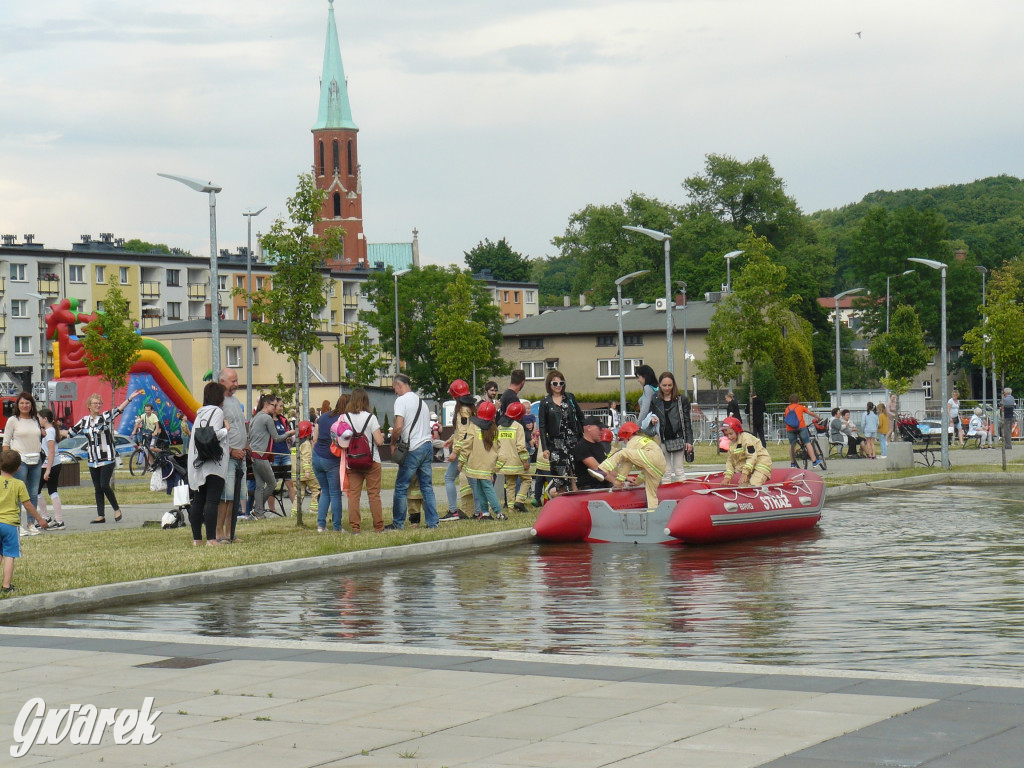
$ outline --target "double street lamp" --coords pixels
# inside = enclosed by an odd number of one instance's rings
[[[667,370],[674,371],[673,315],[674,305],[671,288],[671,276],[670,247],[671,235],[659,231],[637,226],[623,226],[623,229],[645,235],[655,240],[663,243],[665,274],[666,326],[667,364]],[[635,275],[645,273],[650,270],[646,270],[642,273],[632,273]]]
[[[198,179],[162,173],[156,175],[182,183],[194,190],[209,194],[210,224],[210,253],[211,265],[210,269],[212,290],[211,303],[211,332],[213,380],[217,380],[220,370],[220,320],[219,281],[216,231],[216,195],[223,189],[212,182],[205,182]]]
[[[251,309],[252,275],[252,219],[267,209],[266,206],[256,211],[250,209],[242,213],[247,219],[248,236],[247,241],[246,318],[246,369],[247,405],[246,414],[251,415],[253,411],[252,396],[253,392],[252,379],[252,353],[253,347]]]
[[[941,463],[944,470],[948,470],[950,466],[949,459],[949,438],[948,433],[949,419],[945,409],[948,398],[947,365],[947,323],[946,300],[946,284],[947,264],[935,260],[920,258],[908,258],[909,261],[921,264],[940,271],[941,275],[941,328],[940,332],[941,344],[940,368],[941,382],[941,405],[940,409],[941,437]]]
[[[842,389],[841,374],[840,324],[839,303],[840,299],[850,295],[864,290],[863,286],[842,292],[834,297],[835,307],[835,313],[834,320],[836,332],[835,362],[836,368],[836,406],[841,408]]]
[[[398,277],[413,271],[409,268],[394,272],[394,291],[395,313],[395,343],[396,347],[395,358],[395,374],[400,373],[400,342],[398,298]]]
[[[640,270],[615,279],[617,298],[618,344],[620,395],[620,413],[623,419],[626,413],[625,378],[624,367],[624,345],[622,301],[622,286],[643,275],[647,274],[650,270]]]
[[[727,261],[727,282],[725,288],[725,293],[731,293],[731,261],[743,253],[743,250],[735,250],[728,253],[724,254],[723,258]]]

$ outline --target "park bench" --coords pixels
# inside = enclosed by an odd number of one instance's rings
[[[941,436],[937,434],[924,434],[914,418],[905,418],[897,421],[897,427],[901,440],[912,444],[912,449],[915,456],[915,463],[919,463],[925,466],[932,466],[939,461],[938,451],[941,444]]]

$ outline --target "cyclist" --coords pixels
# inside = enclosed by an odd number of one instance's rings
[[[744,432],[740,420],[730,416],[723,420],[722,432],[730,444],[723,480],[723,484],[729,484],[734,474],[739,474],[739,484],[743,486],[761,486],[771,477],[772,461],[768,452],[758,438],[749,432]]]
[[[816,416],[812,411],[801,404],[797,394],[791,394],[790,399],[790,404],[784,413],[784,422],[786,426],[792,468],[797,468],[795,449],[798,440],[803,444],[816,469],[821,465],[821,457],[817,456],[810,438],[808,426]]]
[[[144,412],[136,421],[131,435],[134,441],[144,449],[147,460],[147,466],[151,467],[153,463],[153,451],[151,447],[152,441],[161,434],[160,421],[154,410],[152,403],[145,403]],[[138,433],[138,439],[135,438]]]

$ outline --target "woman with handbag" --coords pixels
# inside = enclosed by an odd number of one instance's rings
[[[321,489],[321,496],[317,516],[317,532],[324,533],[327,529],[327,515],[330,511],[334,531],[341,531],[342,500],[340,475],[342,451],[332,436],[332,428],[338,420],[343,417],[348,401],[348,395],[340,395],[333,409],[322,414],[317,419],[313,434],[313,470]]]
[[[541,458],[550,463],[551,474],[555,476],[551,488],[571,489],[570,478],[574,459],[573,449],[582,437],[583,412],[572,394],[566,391],[565,377],[558,369],[551,369],[545,378],[545,388],[548,394],[539,404],[537,418],[540,441]]]
[[[21,456],[21,463],[14,476],[25,484],[28,491],[30,501],[33,506],[37,505],[40,481],[43,471],[42,438],[43,432],[38,417],[36,402],[30,392],[21,392],[16,399],[15,415],[8,419],[3,436],[3,448],[17,450]],[[37,532],[22,527],[21,534]]]
[[[652,400],[650,417],[646,426],[642,424],[647,433],[660,438],[662,451],[665,457],[668,471],[662,478],[662,482],[685,481],[685,460],[693,461],[693,433],[690,413],[691,405],[685,393],[680,393],[673,373],[665,371],[660,377],[657,396]]]
[[[207,546],[216,546],[230,542],[230,532],[218,531],[218,507],[224,489],[228,458],[226,438],[230,426],[225,422],[223,408],[226,388],[218,382],[211,381],[205,385],[203,405],[196,414],[195,423],[196,430],[212,428],[221,447],[215,456],[202,459],[199,455],[199,440],[194,440],[189,444],[187,467],[189,487],[196,492],[189,507],[189,516],[193,537],[193,546],[202,546],[204,525]]]
[[[349,521],[352,534],[359,534],[361,529],[361,517],[360,502],[363,486],[365,482],[374,531],[381,534],[384,527],[381,494],[382,467],[379,450],[384,441],[377,418],[371,413],[368,395],[364,389],[356,388],[352,393],[348,402],[346,418],[353,432],[346,455],[348,484]]]

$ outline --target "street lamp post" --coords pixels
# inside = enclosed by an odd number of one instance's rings
[[[398,298],[398,278],[403,275],[409,273],[411,269],[405,269],[394,272],[394,289],[395,311],[395,343],[396,347],[395,360],[395,370],[396,376],[400,371],[400,342],[399,321]]]
[[[640,270],[620,277],[615,281],[617,296],[618,344],[620,393],[620,416],[625,419],[626,409],[624,361],[624,340],[622,316],[622,286],[649,272],[649,270]]]
[[[673,315],[674,309],[674,303],[671,291],[670,235],[659,231],[637,226],[624,226],[623,229],[645,235],[655,240],[663,243],[665,275],[666,326],[667,370],[674,371]]]
[[[686,296],[687,284],[684,280],[676,283],[680,287],[682,295],[682,322],[683,344],[683,380],[684,384],[683,388],[685,393],[686,383],[688,380],[688,367],[687,362],[689,356],[687,350],[687,333],[686,316],[687,300]]]
[[[835,364],[836,366],[836,406],[841,408],[842,387],[841,378],[840,328],[839,301],[846,296],[865,290],[861,287],[852,289],[842,292],[834,297],[835,307],[835,312],[834,321],[836,332]]]
[[[213,376],[215,381],[219,374],[220,368],[219,281],[216,230],[216,195],[223,189],[212,182],[205,182],[198,179],[162,173],[156,175],[177,181],[197,191],[207,193],[209,197],[210,219],[210,239],[211,279],[212,292],[211,301],[211,327],[212,361]]]
[[[984,266],[978,264],[975,268],[981,275],[982,281],[983,303],[983,323],[987,322],[986,301],[986,277],[989,270]],[[982,366],[982,393],[981,402],[986,403],[986,367],[983,361]]]
[[[247,239],[246,320],[246,371],[247,403],[246,414],[252,415],[253,410],[252,395],[253,391],[252,382],[252,343],[253,345],[251,318],[252,266],[252,219],[267,209],[265,205],[262,209],[254,210],[250,209],[242,213],[247,219],[247,225],[248,235]],[[299,412],[303,413],[300,407]]]
[[[886,305],[886,334],[890,330],[889,326],[890,316],[890,282],[892,278],[905,276],[914,272],[914,270],[907,270],[897,275],[887,276]]]
[[[941,425],[941,463],[944,470],[950,469],[949,456],[948,419],[945,409],[948,397],[947,366],[947,322],[946,299],[946,284],[947,264],[935,260],[919,258],[908,258],[909,261],[921,264],[940,271],[941,275],[941,354],[940,358],[941,392],[940,421]]]
[[[742,250],[735,250],[728,253],[723,256],[727,263],[727,281],[725,289],[725,293],[731,293],[731,260],[745,252]]]
[[[24,295],[38,300],[38,312],[40,328],[40,345],[39,349],[40,357],[40,367],[39,376],[43,386],[43,399],[48,402],[47,372],[45,342],[46,338],[45,311],[45,301],[46,297],[41,294],[32,292],[29,292]]]

